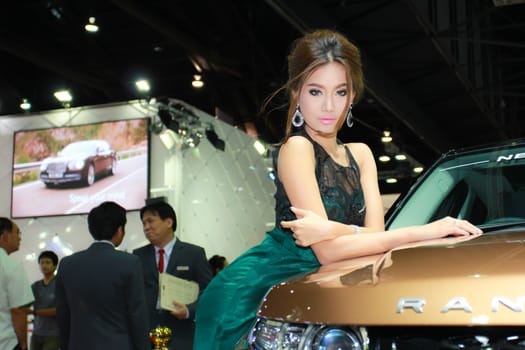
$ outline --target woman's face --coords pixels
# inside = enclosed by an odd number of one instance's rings
[[[330,62],[316,69],[305,80],[298,97],[298,102],[303,116],[305,120],[305,127],[326,134],[331,134],[338,131],[344,121],[346,114],[346,108],[348,99],[353,100],[354,94],[350,85],[347,81],[345,68],[342,64],[335,62]]]

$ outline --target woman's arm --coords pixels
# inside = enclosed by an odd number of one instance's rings
[[[365,218],[365,227],[361,230],[363,234],[356,235],[355,228],[351,226],[329,220],[323,205],[315,176],[315,161],[313,147],[309,141],[301,137],[292,137],[282,146],[279,154],[278,169],[279,177],[293,206],[292,210],[297,216],[296,220],[281,223],[283,227],[291,229],[298,245],[305,246],[311,246],[321,264],[325,264],[345,259],[384,252],[406,243],[444,237],[448,235],[458,235],[481,234],[478,228],[466,221],[446,218],[421,226],[403,228],[386,232],[384,230],[383,211],[377,183],[377,174],[375,168],[375,163],[368,147],[363,145],[351,150],[361,169],[361,179],[367,207],[367,212]]]
[[[288,139],[286,143],[282,145],[279,152],[277,165],[279,179],[283,185],[289,199],[293,206],[310,210],[323,218],[327,219],[327,215],[322,201],[315,173],[315,158],[312,144],[306,138],[298,136],[293,136]]]
[[[364,232],[373,232],[384,231],[384,210],[379,189],[377,173],[377,169],[373,154],[369,147],[365,144],[361,143],[346,144],[350,149],[360,169],[360,179],[365,201],[366,209],[366,214],[364,222],[364,227],[369,228],[362,231]]]
[[[375,254],[382,253],[408,243],[434,239],[450,236],[458,236],[477,235],[483,232],[467,221],[447,217],[424,225],[407,227],[388,231],[370,232],[363,234],[340,234],[331,239],[320,241],[311,245],[319,261],[322,265],[346,259]],[[291,229],[298,245],[309,246],[309,242],[301,237],[311,237],[318,227],[323,226],[331,227],[334,231],[342,232],[349,226],[322,218],[311,211],[294,208],[294,212],[298,214],[298,220],[283,222],[283,226]]]
[[[328,219],[321,199],[315,174],[315,164],[313,148],[307,140],[303,138],[290,139],[293,143],[284,145],[280,154],[278,163],[280,179],[293,206],[299,208],[311,211],[320,217]],[[347,144],[360,170],[362,187],[366,206],[366,213],[363,227],[359,228],[360,233],[384,231],[384,212],[377,181],[376,165],[371,150],[367,145],[361,143]],[[300,245],[309,246],[322,241],[333,239],[341,235],[356,234],[355,227],[325,220],[316,220],[317,218],[310,217],[300,221],[293,221],[295,225],[309,227],[308,230],[301,230]],[[292,208],[298,220],[304,216]],[[283,227],[290,228],[289,222],[282,222]],[[295,154],[306,154],[298,158]]]

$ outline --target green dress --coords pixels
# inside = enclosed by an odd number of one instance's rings
[[[290,209],[291,205],[282,185],[276,175],[276,221],[275,228],[267,234],[263,242],[245,252],[214,278],[201,295],[196,312],[196,330],[194,342],[194,350],[233,349],[238,341],[248,333],[255,320],[257,307],[270,287],[297,274],[308,272],[319,267],[319,263],[311,248],[303,248],[296,245],[291,232],[287,229],[281,228],[279,223],[284,220],[294,220],[295,216]],[[322,199],[329,219],[348,224],[364,225],[365,207],[358,166],[347,147],[346,149],[349,165],[344,167],[333,161],[321,146],[303,132],[302,136],[307,138],[313,144],[316,161],[316,175]]]

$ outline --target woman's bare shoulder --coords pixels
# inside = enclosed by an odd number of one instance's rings
[[[366,163],[373,160],[374,159],[372,151],[368,145],[364,143],[357,142],[355,143],[347,143],[345,144],[349,149],[352,155],[359,165],[361,166]]]
[[[294,136],[292,136],[287,139],[286,142],[281,145],[281,150],[285,149],[296,150],[312,149],[312,144],[306,137],[298,135]]]

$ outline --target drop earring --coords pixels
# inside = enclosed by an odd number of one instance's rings
[[[299,105],[297,105],[292,119],[292,123],[294,127],[299,128],[303,126],[304,122],[304,118],[300,110],[300,109]]]
[[[349,128],[351,128],[353,125],[354,124],[352,112],[352,105],[354,104],[350,104],[350,107],[347,113],[346,119],[346,123]]]

